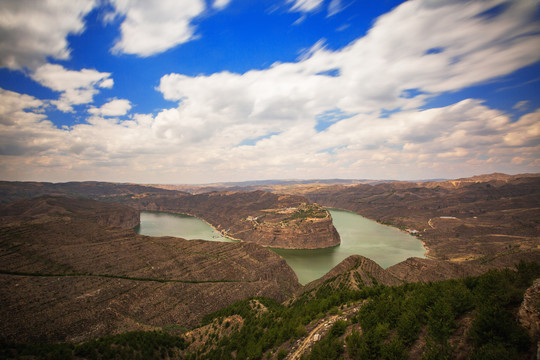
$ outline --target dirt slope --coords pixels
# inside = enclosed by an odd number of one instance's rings
[[[132,222],[114,222],[113,227],[102,221],[102,216],[119,219],[136,211],[126,207],[89,200],[44,197],[0,208],[0,217],[0,332],[5,340],[22,342],[31,341],[77,341],[131,330],[189,326],[197,324],[204,315],[236,301],[252,296],[267,296],[283,302],[299,285],[296,276],[284,260],[269,250],[252,243],[223,243],[203,241],[191,241],[169,237],[156,238],[137,235],[130,227]]]

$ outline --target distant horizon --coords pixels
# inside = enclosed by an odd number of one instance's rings
[[[415,0],[362,1],[354,0],[163,0],[156,2],[108,0],[5,1],[0,11],[0,179],[57,182],[95,180],[112,182],[198,184],[246,181],[250,179],[416,179],[452,179],[496,172],[512,174],[540,172],[540,7],[532,0],[473,0],[469,1]]]
[[[359,178],[355,179],[337,178],[303,179],[299,178],[295,179],[267,179],[235,181],[227,181],[207,183],[177,183],[147,182],[117,181],[95,180],[79,180],[57,181],[22,180],[10,180],[0,179],[3,182],[24,182],[47,183],[59,184],[68,183],[82,183],[86,182],[95,183],[107,183],[124,184],[143,185],[147,186],[156,185],[185,186],[207,186],[230,185],[243,186],[240,184],[251,183],[264,183],[273,182],[277,184],[291,182],[302,182],[307,184],[321,181],[329,183],[333,181],[352,182],[412,182],[437,182],[450,181],[475,177],[498,175],[516,176],[521,175],[540,175],[540,172],[521,173],[509,174],[511,173],[493,172],[494,173],[474,174],[469,176],[453,178],[447,178],[403,179]],[[246,187],[251,186],[258,186],[256,185],[245,185]]]

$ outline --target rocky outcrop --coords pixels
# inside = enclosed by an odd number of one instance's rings
[[[0,341],[31,342],[46,342],[81,341],[105,335],[137,330],[154,330],[166,327],[189,327],[198,324],[204,315],[248,297],[263,296],[284,302],[300,285],[294,273],[284,260],[273,252],[253,243],[226,243],[165,237],[158,238],[138,235],[131,229],[104,226],[114,224],[131,225],[130,218],[115,215],[123,206],[82,199],[38,198],[0,208],[0,253],[2,257],[0,268]]]
[[[519,320],[522,326],[526,329],[533,340],[540,343],[540,279],[536,279],[531,287],[527,289],[524,295],[524,298],[518,313]]]
[[[527,262],[539,262],[540,251],[499,256],[496,261],[481,264],[477,261],[462,262],[458,263],[454,262],[413,257],[385,269],[370,259],[359,255],[352,255],[341,262],[322,277],[307,284],[297,291],[297,295],[306,293],[327,285],[333,289],[349,288],[355,290],[365,286],[383,285],[391,286],[414,282],[435,282],[444,280],[465,278],[469,276],[478,276],[491,269],[513,268],[522,261]],[[537,299],[538,294],[531,289],[530,299]]]
[[[264,246],[276,248],[295,249],[314,249],[332,247],[340,244],[340,238],[339,234],[333,225],[332,218],[329,212],[319,207],[324,217],[297,219],[284,218],[280,216],[269,220],[268,214],[262,215],[261,220],[258,219],[251,222],[247,228],[243,227],[232,225],[233,230],[228,232],[234,237],[241,238],[242,240],[257,243]],[[296,212],[299,208],[294,208]]]

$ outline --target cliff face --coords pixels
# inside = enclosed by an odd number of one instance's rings
[[[268,247],[292,249],[315,249],[336,246],[340,244],[340,237],[333,225],[331,216],[328,212],[328,216],[322,219],[319,218],[307,219],[303,221],[282,221],[254,223],[250,227],[240,226],[232,227],[237,231],[231,234],[235,237],[241,237],[246,241],[254,242]]]
[[[256,243],[268,247],[299,249],[312,249],[332,247],[340,244],[339,234],[333,225],[330,213],[325,209],[316,204],[310,203],[303,197],[290,195],[281,195],[260,191],[253,192],[219,192],[194,195],[162,196],[149,196],[129,199],[126,203],[141,210],[160,211],[189,214],[202,218],[224,234],[233,238]]]
[[[198,324],[204,315],[243,299],[254,296],[266,296],[282,302],[300,286],[294,273],[282,258],[271,251],[253,243],[225,243],[164,237],[158,238],[138,235],[131,229],[136,211],[118,205],[83,199],[49,198],[35,199],[0,207],[0,251],[2,258],[0,271],[0,341],[35,342],[81,341],[99,336],[137,330],[158,330],[164,327],[189,327]]]

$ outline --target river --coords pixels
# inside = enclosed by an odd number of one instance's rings
[[[329,208],[333,222],[341,237],[341,245],[329,249],[307,250],[297,250],[271,249],[283,257],[296,273],[300,283],[305,284],[322,276],[348,256],[358,254],[372,259],[384,268],[393,265],[410,257],[424,257],[425,250],[419,240],[412,236],[397,229],[383,225],[351,212]],[[205,222],[197,218],[185,215],[142,211],[141,216],[141,224],[135,230],[140,234],[154,236],[174,236],[189,239],[201,239],[215,241],[234,241],[221,235]]]

